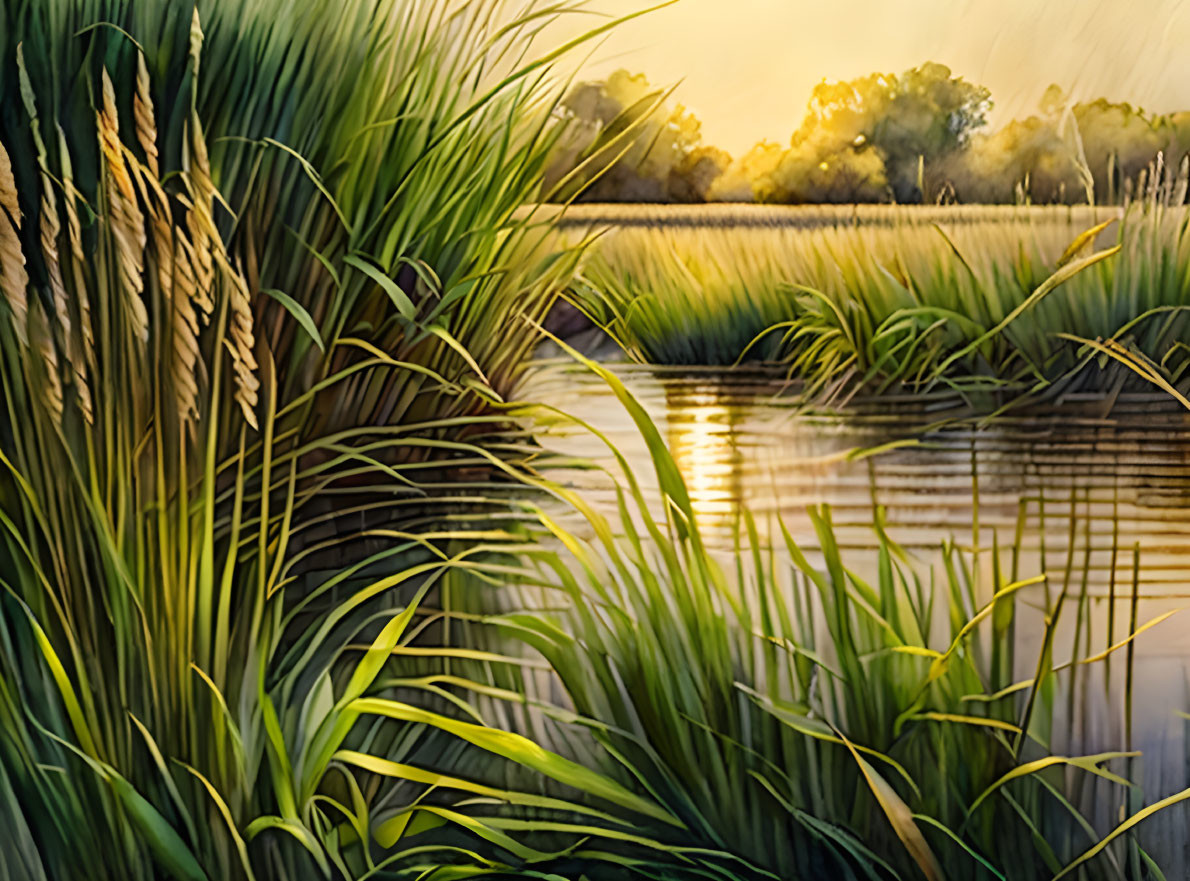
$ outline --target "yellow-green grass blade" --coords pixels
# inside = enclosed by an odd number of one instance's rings
[[[509,761],[523,765],[582,792],[658,821],[681,828],[683,824],[662,807],[633,793],[612,779],[547,750],[519,734],[456,720],[401,702],[377,698],[360,698],[350,703],[349,708],[356,713],[380,715],[401,721],[425,724],[442,730]]]

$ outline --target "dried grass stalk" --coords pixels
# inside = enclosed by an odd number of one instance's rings
[[[199,319],[195,309],[192,293],[197,288],[193,266],[193,247],[178,230],[175,238],[176,248],[174,255],[174,289],[171,301],[172,353],[170,365],[179,416],[183,422],[198,416],[197,404],[199,391],[197,382],[199,358]]]
[[[134,98],[134,112],[137,138],[146,158],[146,167],[153,178],[159,180],[160,176],[157,143],[157,131],[155,123],[154,109],[150,89],[150,81],[143,53],[137,53],[137,89]]]
[[[84,362],[94,368],[95,363],[95,345],[86,280],[86,262],[83,249],[81,224],[76,205],[81,197],[74,185],[72,164],[64,133],[58,125],[59,153],[62,169],[62,179],[64,194],[63,204],[65,209],[67,236],[70,249],[73,286],[78,308],[79,337],[81,341]]]
[[[41,366],[44,373],[44,382],[40,384],[41,398],[42,403],[56,425],[61,425],[64,409],[64,400],[58,356],[44,308],[40,300],[34,299],[32,329],[37,351],[41,359]]]
[[[191,203],[185,222],[193,245],[193,264],[195,285],[191,295],[205,318],[209,317],[214,307],[212,291],[215,277],[214,254],[218,247],[218,232],[215,226],[213,212],[215,189],[210,172],[209,159],[202,130],[196,115],[192,114],[189,128],[190,136],[190,157],[188,181],[190,187]]]
[[[0,142],[0,207],[6,211],[17,228],[20,228],[21,215],[15,181],[10,158],[5,146]]]
[[[101,149],[104,157],[108,184],[106,188],[109,225],[116,247],[116,257],[130,324],[135,336],[143,342],[147,342],[149,327],[147,311],[142,298],[143,286],[144,254],[146,239],[143,214],[140,210],[119,137],[118,117],[111,80],[105,68],[102,75],[103,93],[103,109],[96,115]]]
[[[4,146],[0,142],[0,288],[11,312],[14,329],[21,344],[27,346],[27,314],[28,308],[26,292],[28,284],[25,259],[18,232],[20,228],[21,220],[17,190],[9,156]]]
[[[48,175],[43,175],[40,234],[42,254],[46,265],[57,330],[63,343],[79,407],[85,421],[89,424],[93,424],[93,405],[88,380],[85,360],[72,325],[69,296],[66,290],[61,267],[58,240],[61,233],[61,222]]]
[[[241,407],[246,421],[255,429],[258,425],[254,410],[258,401],[259,380],[256,374],[257,364],[254,354],[253,316],[249,289],[242,273],[231,265],[223,251],[217,250],[215,256],[225,283],[229,298],[230,314],[227,337],[225,341],[231,355],[235,377],[235,400]]]
[[[184,424],[197,416],[198,381],[198,345],[199,323],[193,299],[196,288],[193,266],[193,249],[181,229],[175,226],[169,197],[148,169],[142,168],[138,178],[145,184],[142,190],[148,210],[150,242],[161,299],[170,323],[168,362],[175,392],[175,402],[180,421]]]

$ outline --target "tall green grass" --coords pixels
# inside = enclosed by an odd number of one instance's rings
[[[1117,715],[1130,712],[1134,638],[1165,620],[1136,621],[1125,639],[1094,646],[1085,624],[1084,577],[1075,541],[1052,572],[1019,573],[1019,542],[975,549],[948,542],[932,567],[914,559],[887,537],[877,516],[878,552],[869,570],[854,568],[836,542],[829,509],[812,510],[816,541],[804,548],[782,529],[778,548],[764,545],[753,522],[745,516],[737,549],[725,558],[706,549],[682,481],[655,427],[610,374],[606,374],[644,434],[654,459],[665,512],[659,520],[623,460],[618,514],[609,521],[563,487],[552,487],[566,506],[538,512],[549,535],[534,539],[519,556],[531,564],[529,571],[495,572],[515,594],[496,593],[486,615],[468,617],[469,641],[507,646],[509,638],[529,644],[557,678],[540,681],[497,662],[454,682],[473,694],[531,695],[534,730],[542,730],[541,714],[562,722],[551,738],[627,784],[637,783],[684,826],[633,817],[639,837],[614,853],[643,877],[670,878],[1053,878],[1081,872],[1092,878],[1163,877],[1131,832],[1158,807],[1129,814],[1141,805],[1127,779],[1136,754],[1121,750],[1068,756],[1053,751],[1055,726],[1097,665],[1126,664],[1125,694],[1102,693]],[[1064,658],[1058,633],[1074,617],[1085,638]],[[610,859],[605,849],[574,852],[592,878]],[[1041,629],[1038,654],[1022,656],[1017,632],[1028,625]],[[1187,799],[1189,790],[1160,804]],[[586,831],[570,828],[573,843]]]
[[[555,136],[549,66],[559,52],[536,52],[536,31],[567,7],[381,0],[294,5],[273,0],[185,3],[114,0],[5,0],[0,7],[0,765],[0,874],[24,878],[245,878],[374,877],[410,864],[521,865],[533,851],[438,802],[420,806],[418,761],[458,747],[436,745],[436,717],[400,703],[359,703],[394,651],[415,637],[432,646],[435,633],[413,625],[415,611],[444,573],[502,538],[449,512],[500,501],[493,476],[518,449],[493,437],[503,418],[491,408],[510,388],[574,253],[542,248],[543,227],[514,210],[535,195]],[[453,743],[506,744],[511,759],[569,780],[570,767],[514,738],[467,730],[448,735]],[[584,771],[573,779],[631,807],[632,795]],[[428,850],[408,837],[438,822],[453,831]]]
[[[791,554],[797,573],[767,561],[755,541],[743,540],[734,579],[707,552],[674,462],[642,418],[670,508],[657,525],[631,483],[615,528],[576,497],[537,475],[502,409],[551,300],[579,257],[548,244],[549,227],[516,209],[535,195],[554,139],[548,53],[533,52],[536,29],[567,7],[382,0],[307,3],[300,16],[279,0],[168,4],[105,0],[4,0],[0,15],[0,877],[178,878],[765,877],[833,871],[858,877],[983,865],[1002,834],[1014,857],[1055,867],[1082,852],[1112,866],[1144,855],[1121,838],[1101,857],[1051,770],[1034,765],[1052,658],[1043,653],[1034,682],[993,701],[966,700],[1011,683],[1010,603],[1030,584],[993,574],[994,605],[952,549],[948,625],[939,637],[926,594],[890,542],[872,586],[845,570],[822,515],[823,565]],[[595,530],[597,551],[549,509],[506,501],[509,491],[560,495]],[[465,607],[479,596],[511,602],[510,582],[560,605],[476,616]],[[1118,755],[1070,765],[1101,779]],[[805,628],[815,607],[830,625],[827,641]],[[975,644],[993,627],[991,677]],[[479,637],[495,626],[503,638],[485,648]]]
[[[896,385],[917,391],[953,387],[969,395],[999,391],[1055,394],[1079,386],[1111,387],[1123,374],[1089,369],[1085,350],[1062,335],[1114,339],[1166,364],[1173,381],[1183,374],[1190,266],[1186,211],[1151,202],[1133,203],[1122,212],[1071,212],[1066,209],[960,208],[949,209],[869,208],[855,214],[768,227],[658,226],[612,228],[586,265],[575,300],[638,361],[665,364],[731,364],[746,358],[780,363],[813,392],[863,389],[878,392]]]

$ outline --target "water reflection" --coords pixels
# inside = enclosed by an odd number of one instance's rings
[[[850,409],[847,416],[799,413],[779,382],[761,372],[720,375],[694,371],[661,371],[625,366],[616,370],[656,423],[688,485],[701,524],[711,546],[731,549],[739,512],[746,507],[761,525],[779,516],[797,537],[814,538],[804,511],[809,505],[829,504],[844,547],[872,548],[873,508],[883,507],[892,536],[909,549],[935,549],[946,539],[989,545],[995,532],[1008,541],[1020,530],[1023,550],[1047,565],[1061,557],[1069,542],[1071,517],[1085,522],[1086,539],[1092,549],[1093,589],[1131,576],[1127,555],[1111,554],[1112,545],[1127,549],[1139,542],[1146,557],[1139,576],[1144,590],[1165,595],[1186,582],[1190,559],[1190,417],[1161,394],[1119,403],[1110,420],[1069,409],[1056,418],[1002,420],[984,428],[962,423],[920,434],[918,430],[936,420],[926,406],[876,402]],[[580,368],[554,366],[526,388],[526,397],[545,401],[595,424],[620,449],[651,497],[656,498],[652,460],[638,429],[597,376]],[[601,442],[579,429],[556,426],[540,439],[554,450],[612,465],[612,458]],[[614,497],[595,475],[573,479],[611,514]]]
[[[716,532],[730,529],[738,517],[743,490],[743,458],[737,442],[737,425],[741,414],[739,408],[721,386],[698,386],[688,389],[677,384],[665,388],[666,406],[666,433],[669,449],[686,483],[696,516],[703,527]]]

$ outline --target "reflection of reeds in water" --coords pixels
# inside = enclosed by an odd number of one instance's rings
[[[835,416],[802,412],[775,395],[783,386],[756,373],[724,375],[709,371],[656,374],[636,366],[619,369],[662,430],[701,513],[707,542],[720,550],[733,547],[734,513],[743,505],[756,515],[760,532],[767,538],[768,515],[779,513],[798,540],[813,536],[804,510],[823,501],[832,505],[839,542],[849,549],[872,548],[871,517],[873,499],[886,509],[889,534],[907,549],[931,549],[972,519],[972,456],[978,472],[979,520],[985,546],[994,528],[1003,538],[1013,534],[1022,501],[1028,508],[1019,553],[1039,567],[1043,535],[1049,558],[1065,549],[1071,493],[1085,493],[1078,515],[1087,519],[1092,547],[1088,591],[1105,596],[1113,570],[1119,583],[1127,582],[1131,563],[1127,549],[1140,540],[1145,554],[1140,574],[1142,595],[1188,594],[1185,572],[1190,561],[1190,522],[1183,516],[1190,497],[1190,444],[1182,414],[1144,398],[1121,397],[1113,420],[1034,417],[998,420],[982,428],[960,424],[918,435],[929,414],[911,406],[888,406]],[[552,373],[525,391],[597,424],[626,454],[652,496],[650,456],[606,388],[573,372]],[[600,445],[582,433],[567,437],[551,436],[546,445],[570,454],[608,461]],[[850,451],[882,447],[882,451],[864,458],[848,457]],[[594,475],[578,476],[584,488],[599,485]],[[601,488],[598,501],[604,511],[611,497]],[[885,446],[908,437],[917,442],[897,447]],[[1124,548],[1113,565],[1112,545]]]
[[[1023,505],[1026,514],[1019,552],[1040,565],[1053,563],[1053,553],[1065,553],[1072,498],[1077,498],[1079,519],[1085,521],[1092,550],[1089,580],[1092,591],[1104,592],[1111,577],[1127,580],[1125,554],[1113,564],[1112,545],[1127,547],[1139,539],[1146,551],[1141,577],[1143,592],[1184,593],[1186,565],[1190,558],[1190,526],[1181,515],[1190,496],[1190,469],[1186,465],[1187,441],[1176,413],[1143,409],[1114,422],[1040,419],[997,422],[978,430],[957,426],[923,436],[920,445],[893,450],[866,460],[871,491],[888,510],[890,528],[899,541],[910,547],[930,546],[955,522],[967,522],[973,515],[973,488],[978,486],[979,514],[985,542],[992,527],[1010,535]],[[857,490],[849,501],[841,494],[835,498],[841,521],[862,527],[867,515],[867,501]]]
[[[658,428],[640,408],[629,409],[651,457],[628,465],[617,506],[607,519],[584,507],[585,529],[560,533],[565,550],[533,545],[526,554],[538,574],[526,583],[550,585],[548,613],[511,615],[505,622],[547,657],[565,697],[601,749],[580,746],[575,754],[649,784],[650,794],[686,826],[680,831],[633,817],[651,863],[679,836],[700,877],[886,877],[883,862],[901,877],[962,877],[995,866],[988,878],[1052,878],[1085,856],[1086,878],[1143,877],[1128,866],[1154,857],[1173,873],[1183,868],[1151,833],[1155,823],[1177,824],[1177,808],[1141,829],[1142,852],[1120,821],[1177,784],[1176,774],[1159,775],[1143,801],[1127,796],[1121,777],[1150,771],[1119,752],[1087,757],[1087,751],[1147,745],[1149,720],[1139,684],[1144,655],[1130,635],[1168,632],[1171,625],[1145,616],[1135,576],[1097,613],[1088,577],[1091,559],[1086,492],[1067,493],[1063,541],[1044,541],[1044,563],[1021,543],[1034,515],[1027,503],[1007,525],[957,518],[950,525],[956,538],[909,550],[890,538],[881,506],[868,502],[868,545],[842,546],[833,511],[820,505],[803,512],[811,536],[795,540],[775,515],[755,521],[742,510],[735,548],[710,549],[695,490],[726,493],[723,473],[682,467],[665,447],[679,447],[690,465],[736,460],[742,419],[723,397],[698,390],[665,397],[670,411],[692,408],[685,428]],[[1103,608],[1116,609],[1110,630],[1102,622]],[[1140,572],[1135,552],[1117,554]],[[651,468],[656,485],[641,488]],[[1122,833],[1098,846],[1113,828]]]
[[[529,691],[532,711],[557,701],[578,714],[589,741],[563,726],[557,740],[578,745],[568,754],[649,785],[650,795],[687,826],[681,832],[631,816],[650,861],[670,859],[676,835],[701,872],[721,878],[868,877],[920,877],[923,840],[947,877],[1053,878],[1084,856],[1068,877],[1142,879],[1149,858],[1175,878],[1187,867],[1175,843],[1185,823],[1184,733],[1173,713],[1187,706],[1177,622],[1163,617],[1179,603],[1143,580],[1153,544],[1134,530],[1138,504],[1126,465],[1146,449],[1115,442],[1111,431],[1030,441],[1026,422],[932,434],[918,447],[888,449],[863,461],[834,456],[843,504],[827,506],[794,500],[811,467],[798,436],[822,439],[832,432],[823,422],[760,425],[743,392],[669,373],[645,387],[645,409],[596,364],[605,397],[567,386],[602,418],[619,401],[634,427],[611,441],[638,444],[625,463],[606,459],[622,482],[613,506],[583,506],[556,535],[565,547],[530,545],[524,557],[534,566],[511,616],[474,618],[524,634],[553,671]],[[749,517],[757,483],[776,478],[780,505]],[[766,477],[756,463],[764,440],[780,439],[779,465]],[[729,545],[710,529],[717,517],[739,510]],[[1080,460],[1075,451],[1101,448],[1105,456]],[[1027,445],[1048,451],[1013,459]]]
[[[985,433],[976,431],[970,438],[969,500],[972,532],[955,540],[979,551],[970,569],[973,582],[996,583],[1000,568],[1014,581],[1023,573],[1041,571],[1050,576],[1043,588],[1021,598],[1023,610],[991,645],[992,682],[1004,674],[1024,683],[1048,663],[1055,677],[1036,693],[1045,710],[1036,716],[1030,733],[1054,751],[1072,756],[1117,747],[1142,753],[1126,761],[1126,775],[1142,787],[1134,793],[1121,793],[1097,779],[1068,775],[1072,803],[1083,806],[1101,829],[1187,786],[1185,724],[1178,709],[1187,707],[1188,650],[1177,626],[1159,626],[1183,608],[1187,599],[1185,576],[1186,548],[1162,546],[1160,535],[1145,532],[1145,520],[1122,522],[1120,474],[1128,472],[1128,458],[1119,460],[1120,445],[1108,444],[1109,454],[1076,468],[1051,469],[1026,462],[1026,495],[1015,496],[1022,486],[993,480],[992,505],[1017,508],[1015,524],[981,510],[982,480],[987,470],[997,479],[995,444],[991,455],[976,442]],[[1178,804],[1151,820],[1142,840],[1169,872],[1185,869],[1181,853],[1162,844],[1176,839],[1188,816],[1184,804]],[[1139,486],[1129,485],[1129,516],[1142,516],[1146,506]],[[1046,658],[1035,670],[1003,661],[1013,656]],[[870,462],[873,500],[882,498],[877,463]],[[1161,525],[1162,513],[1154,514],[1154,525]],[[948,564],[946,578],[953,578],[954,568]],[[1139,528],[1143,539],[1132,538]]]
[[[1164,504],[1180,494],[1176,421],[1161,415],[1172,431],[1159,434],[1153,412],[1146,428],[1095,424],[1076,430],[1041,422],[1005,421],[978,430],[952,429],[927,436],[923,445],[894,449],[856,462],[826,451],[829,422],[782,422],[778,432],[758,427],[757,402],[725,383],[663,380],[649,406],[655,409],[705,538],[748,586],[761,583],[748,543],[783,559],[780,519],[795,537],[813,568],[825,569],[821,533],[804,507],[815,496],[836,502],[830,536],[853,575],[867,585],[880,583],[881,537],[871,529],[875,512],[882,511],[885,534],[903,541],[934,610],[922,644],[929,645],[979,610],[994,586],[1046,571],[1046,583],[1020,591],[1015,612],[972,645],[977,663],[986,664],[983,685],[988,695],[1036,677],[1043,657],[1050,671],[1032,699],[1029,735],[1055,753],[1078,756],[1131,745],[1145,754],[1116,768],[1143,785],[1144,799],[1128,797],[1112,783],[1077,773],[1066,774],[1067,795],[1102,833],[1136,810],[1184,787],[1185,731],[1173,708],[1186,708],[1186,654],[1177,624],[1161,617],[1184,604],[1185,548]],[[837,649],[821,605],[780,589],[781,603],[795,617],[797,638],[829,659]],[[1176,872],[1181,860],[1161,844],[1185,819],[1184,807],[1177,805],[1147,821],[1142,840],[1161,864]],[[1019,686],[998,700],[1006,721],[1019,722],[1031,689]],[[752,503],[768,498],[775,504],[759,515],[741,549],[731,549]],[[958,701],[959,710],[983,711],[979,701]],[[1156,620],[1139,641],[1127,641],[1129,634]],[[1100,663],[1081,663],[1116,646]],[[759,466],[766,452],[774,462],[770,471]],[[810,431],[815,453],[798,438]],[[846,423],[835,424],[845,445]],[[643,475],[650,463],[633,461]],[[1155,499],[1153,483],[1167,488]]]

